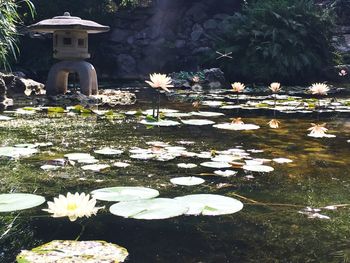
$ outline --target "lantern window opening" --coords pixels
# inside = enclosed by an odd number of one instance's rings
[[[63,45],[66,46],[72,46],[72,38],[68,37],[64,37],[63,40]]]

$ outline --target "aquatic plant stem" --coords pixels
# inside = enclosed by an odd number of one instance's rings
[[[78,241],[83,234],[85,230],[86,227],[85,224],[80,224],[81,226],[81,230],[79,234],[76,238],[75,241]]]
[[[152,117],[155,118],[156,118],[156,100],[155,96],[152,96]]]
[[[276,96],[274,93],[274,106],[273,115],[275,119],[276,116]]]
[[[157,117],[156,117],[159,122],[159,118],[160,104],[160,92],[158,89],[158,93],[157,108]]]

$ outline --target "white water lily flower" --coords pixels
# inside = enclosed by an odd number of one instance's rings
[[[193,163],[179,163],[176,165],[180,168],[191,169],[197,167],[197,165]]]
[[[241,117],[236,117],[238,118],[230,118],[232,124],[237,124],[242,125],[245,123],[243,122]]]
[[[233,89],[233,91],[238,93],[243,92],[243,91],[245,87],[245,85],[243,83],[239,82],[235,82],[232,84],[231,85]]]
[[[312,127],[311,126],[308,130],[310,131],[309,136],[318,137],[323,137],[327,134],[325,134],[328,130],[326,127],[325,129],[326,123],[321,124],[317,124],[311,123]]]
[[[270,84],[269,88],[273,93],[277,93],[281,90],[280,85],[280,83],[276,82],[274,82]]]
[[[327,95],[327,93],[329,90],[329,88],[327,84],[321,83],[314,83],[310,88],[310,90],[312,94],[323,95]]]
[[[268,122],[270,128],[276,129],[279,128],[280,121],[276,120],[277,119],[272,119],[272,120]]]
[[[144,81],[147,83],[152,87],[155,88],[160,88],[166,91],[166,92],[170,92],[171,91],[167,88],[170,87],[175,87],[171,84],[172,80],[172,79],[165,74],[153,73],[155,74],[150,74],[150,80],[152,81]]]
[[[82,194],[76,193],[74,195],[68,192],[67,196],[61,195],[60,194],[58,198],[54,198],[54,202],[48,202],[48,209],[44,209],[42,210],[53,214],[52,217],[69,217],[69,221],[74,221],[80,217],[89,217],[96,214],[99,210],[105,207],[95,207],[96,203],[96,199],[92,198],[91,200],[89,194],[81,193]]]

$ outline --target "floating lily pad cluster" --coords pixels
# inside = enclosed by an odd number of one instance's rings
[[[164,219],[184,215],[216,215],[231,214],[239,211],[243,208],[243,204],[238,200],[228,197],[218,195],[204,194],[192,195],[173,198],[155,198],[160,194],[157,190],[148,188],[138,187],[113,187],[109,188],[104,188],[92,191],[93,197],[99,200],[118,202],[110,207],[110,212],[115,215],[127,218],[150,220],[157,219]],[[187,181],[192,180],[197,183],[202,178],[196,178],[192,179],[187,179]],[[175,182],[179,180],[178,178]]]

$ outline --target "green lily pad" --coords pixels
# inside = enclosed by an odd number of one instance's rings
[[[84,263],[88,262],[90,263],[111,262],[115,263],[124,262],[128,255],[128,251],[124,248],[114,244],[103,241],[82,241],[60,240],[55,240],[30,250],[22,250],[20,254],[16,257],[17,263],[54,263],[58,262],[73,263]]]
[[[45,198],[41,196],[32,194],[20,193],[11,193],[9,194],[0,194],[0,212],[9,212],[27,209],[38,206],[45,202]]]
[[[192,176],[189,176],[185,177],[178,177],[170,179],[171,183],[175,184],[176,185],[190,186],[199,185],[205,182],[205,180],[201,178]]]
[[[239,211],[243,208],[243,203],[233,198],[219,195],[209,194],[195,194],[193,195],[189,195],[180,197],[176,197],[175,200],[181,201],[185,205],[190,208],[186,214],[187,215],[205,215],[214,216],[227,214],[231,214],[235,213]]]
[[[0,147],[0,156],[8,157],[10,158],[14,158],[27,157],[38,152],[38,150],[36,149],[24,147]]]
[[[123,153],[123,151],[118,149],[108,148],[110,147],[104,147],[104,148],[97,150],[94,151],[95,153],[103,155],[119,155]]]
[[[110,212],[115,215],[120,216],[127,218],[140,219],[150,220],[161,219],[165,219],[182,215],[187,212],[188,208],[183,203],[173,199],[165,198],[157,198],[155,199],[141,200],[125,202],[121,202],[113,205],[110,208]]]
[[[108,188],[104,188],[92,191],[91,193],[95,199],[101,200],[104,201],[112,201],[116,202],[123,201],[131,201],[143,199],[150,199],[158,196],[160,194],[157,190],[149,188],[141,187],[112,187]]]

